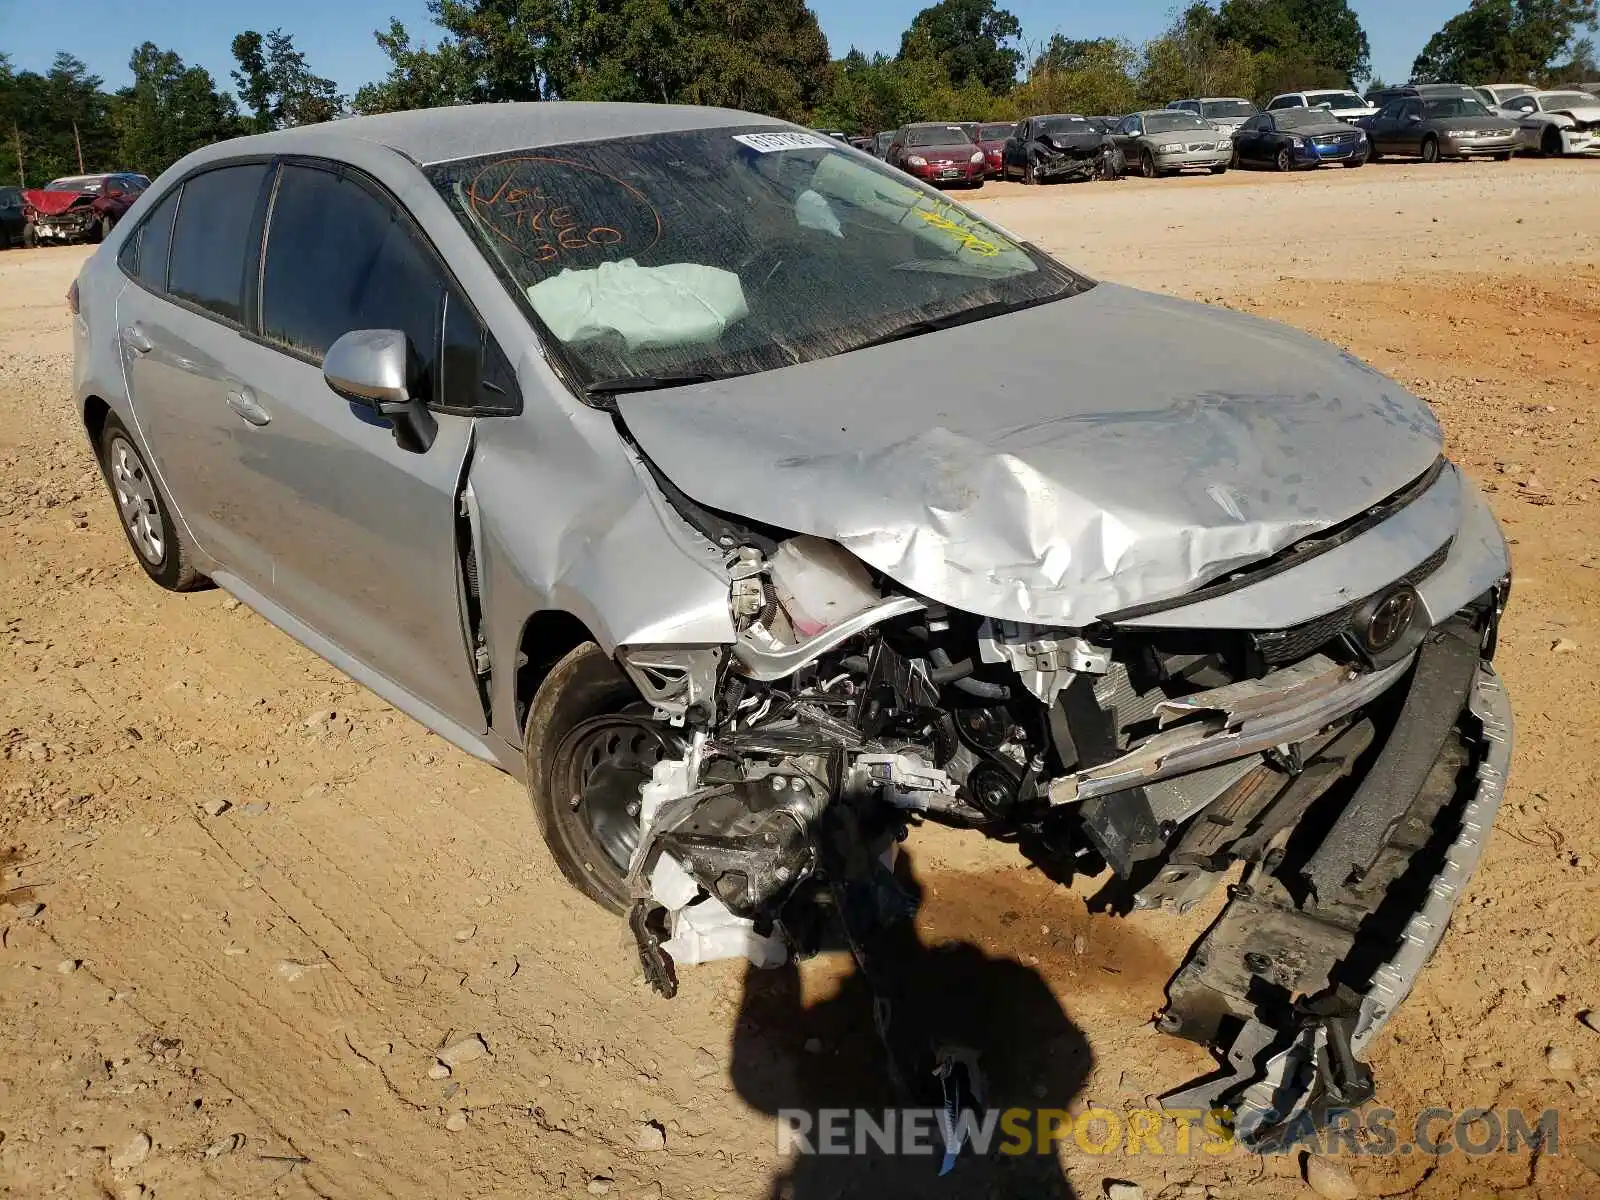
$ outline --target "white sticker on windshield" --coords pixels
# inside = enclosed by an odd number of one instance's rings
[[[774,132],[750,134],[733,135],[734,140],[760,153],[767,153],[799,149],[829,148],[833,144],[832,140],[818,135],[800,132]]]

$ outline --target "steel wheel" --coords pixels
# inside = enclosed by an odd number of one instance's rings
[[[1438,163],[1441,159],[1440,149],[1437,139],[1430,136],[1424,140],[1421,149],[1422,160],[1426,163]]]
[[[581,823],[583,829],[618,872],[625,873],[639,841],[640,790],[650,779],[655,764],[682,750],[679,741],[670,735],[670,727],[651,720],[646,709],[643,713],[622,713],[601,716],[582,722],[571,731],[557,752],[556,776],[562,788],[558,798]]]
[[[1151,179],[1157,178],[1158,174],[1153,152],[1146,147],[1140,154],[1141,172],[1144,178]]]
[[[107,471],[124,527],[135,550],[151,568],[158,568],[166,557],[167,541],[155,488],[144,463],[137,450],[123,433],[116,432],[107,441]]]

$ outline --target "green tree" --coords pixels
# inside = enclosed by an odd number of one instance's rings
[[[432,50],[425,45],[413,46],[407,31],[399,19],[393,19],[388,30],[375,33],[376,40],[392,62],[386,79],[361,86],[353,97],[352,106],[357,113],[368,114],[449,105],[470,101],[474,94],[474,75],[459,44],[448,39]]]
[[[1219,41],[1240,44],[1257,56],[1281,61],[1280,78],[1288,80],[1282,91],[1312,86],[1349,86],[1368,75],[1370,68],[1370,49],[1366,32],[1346,0],[1223,0],[1213,28]],[[1320,73],[1320,79],[1295,80],[1295,69],[1304,74]],[[1263,63],[1263,74],[1271,70],[1270,63]]]
[[[1027,81],[1016,90],[1018,114],[1065,113],[1097,115],[1127,112],[1138,106],[1138,85],[1135,74],[1139,56],[1134,45],[1115,39],[1072,40],[1056,33],[1034,59]]]
[[[1209,96],[1253,96],[1257,89],[1258,62],[1247,46],[1221,38],[1217,14],[1204,3],[1195,3],[1178,15],[1166,32],[1145,45],[1139,79],[1139,97],[1145,105],[1160,106],[1179,98]]]
[[[958,88],[975,80],[993,94],[1005,94],[1014,84],[1024,56],[1013,44],[1021,35],[1021,26],[1015,15],[990,0],[944,0],[918,13],[902,38],[900,58],[933,58],[943,66],[953,86]]]
[[[1413,64],[1413,78],[1419,82],[1445,81],[1468,82],[1542,79],[1560,56],[1583,51],[1584,39],[1574,40],[1579,31],[1597,22],[1596,0],[1473,0],[1468,8],[1450,19],[1427,43]]]
[[[217,91],[210,73],[199,67],[187,67],[175,52],[164,50],[147,41],[133,51],[130,61],[134,84],[118,93],[113,113],[121,165],[153,176],[195,149],[249,131],[231,94]]]
[[[7,56],[0,55],[0,183],[40,185],[55,177],[78,173],[81,167],[88,172],[116,169],[116,145],[110,119],[112,100],[102,89],[102,80],[90,73],[82,61],[64,52],[56,55],[48,72],[15,71]]]
[[[339,115],[344,102],[332,80],[318,76],[307,66],[305,54],[295,48],[292,36],[277,28],[263,35],[255,31],[245,31],[235,36],[230,47],[239,67],[231,73],[244,104],[253,114],[251,124],[256,131],[261,132],[327,121]]]
[[[394,64],[387,79],[357,94],[360,111],[379,111],[425,103],[567,99],[678,102],[736,106],[798,119],[819,102],[830,75],[827,42],[804,0],[430,0],[430,14],[448,35],[435,49],[413,48],[398,21],[377,38]]]

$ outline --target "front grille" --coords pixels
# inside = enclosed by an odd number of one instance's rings
[[[1300,661],[1348,630],[1355,615],[1369,600],[1399,584],[1415,586],[1435,572],[1445,562],[1454,539],[1447,542],[1410,572],[1374,593],[1306,623],[1288,629],[1256,633],[1253,640],[1268,666],[1280,666]]]

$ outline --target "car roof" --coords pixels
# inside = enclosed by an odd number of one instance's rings
[[[559,101],[543,101],[452,106],[336,120],[216,143],[195,155],[196,162],[260,153],[299,153],[339,158],[341,147],[358,140],[389,148],[421,165],[561,144],[737,126],[791,127],[775,118],[735,110],[693,106]]]

